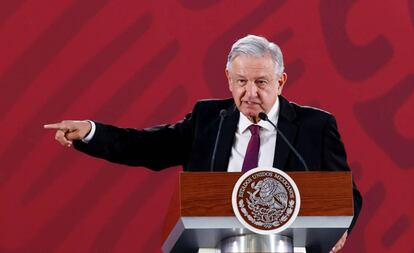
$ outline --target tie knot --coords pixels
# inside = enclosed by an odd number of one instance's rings
[[[249,126],[249,129],[252,135],[259,135],[260,127],[260,126],[252,124],[252,125]]]

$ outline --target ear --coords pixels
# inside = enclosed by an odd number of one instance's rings
[[[278,95],[281,95],[283,88],[287,80],[287,75],[284,71],[280,77],[277,82],[278,88]]]
[[[226,69],[225,72],[228,82],[229,90],[232,91],[232,85],[231,84],[232,82],[229,71]]]

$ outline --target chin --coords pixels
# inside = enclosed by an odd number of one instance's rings
[[[258,113],[259,112],[250,111],[246,111],[242,113],[248,117],[257,117]]]

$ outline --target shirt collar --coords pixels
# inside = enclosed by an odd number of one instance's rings
[[[270,121],[277,125],[278,118],[280,109],[280,105],[279,98],[277,98],[276,101],[267,115]],[[240,112],[240,115],[238,125],[238,131],[239,133],[243,133],[247,130],[249,126],[253,124],[244,114]],[[269,122],[261,120],[256,124],[258,125],[263,129],[270,131],[276,131],[272,125]]]

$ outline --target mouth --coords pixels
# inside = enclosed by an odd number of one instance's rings
[[[260,105],[260,103],[251,101],[242,101],[242,103],[244,103],[249,106],[253,106]]]

